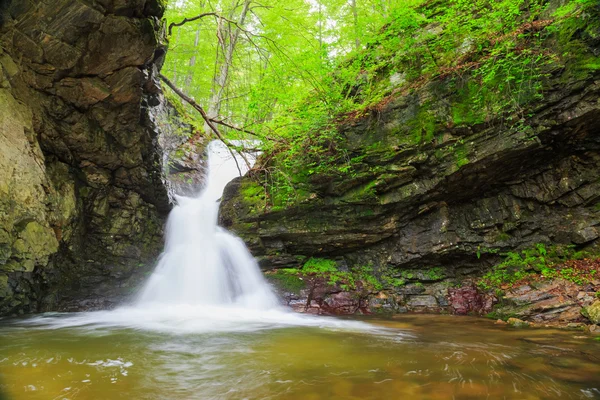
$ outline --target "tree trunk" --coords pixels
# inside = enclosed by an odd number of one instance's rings
[[[353,15],[354,25],[355,44],[355,48],[357,51],[360,47],[359,32],[358,20],[358,16],[356,0],[351,0],[351,6]]]
[[[227,23],[225,28],[218,34],[223,56],[223,59],[216,75],[213,80],[213,86],[207,114],[211,118],[216,118],[221,110],[221,105],[223,97],[228,81],[230,68],[232,63],[236,45],[244,23],[252,0],[244,0],[242,9],[237,20],[237,26]],[[232,10],[231,18],[239,3],[234,2]],[[210,127],[205,126],[205,132],[210,133]]]
[[[196,63],[196,56],[197,48],[199,44],[200,34],[200,23],[198,23],[198,29],[197,27],[194,43],[194,53],[191,57],[189,63],[188,73],[185,80],[185,87],[190,87],[192,83],[194,70],[194,67]]]

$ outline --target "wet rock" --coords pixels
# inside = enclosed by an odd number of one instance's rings
[[[397,289],[396,292],[403,295],[417,295],[422,293],[426,291],[426,290],[423,284],[408,284],[405,286],[403,286]]]
[[[600,324],[600,300],[596,300],[593,304],[584,308],[584,315],[594,324]]]
[[[469,314],[476,314],[481,315],[486,314],[492,311],[493,305],[497,302],[496,298],[479,290],[474,286],[467,286],[465,287],[448,289],[449,302],[448,300],[451,309],[454,314],[464,315]]]
[[[170,152],[168,158],[166,172],[172,189],[176,194],[190,196],[197,194],[205,179],[205,162],[204,149],[207,144],[203,141],[196,141],[194,142],[186,142],[181,145],[177,146],[175,150]]]
[[[528,285],[524,285],[513,289],[505,295],[505,299],[511,300],[513,302],[517,305],[529,304],[555,298],[557,296],[551,292],[558,288],[559,282],[547,284],[540,290],[536,290]]]
[[[506,291],[499,305],[493,310],[500,315],[514,315],[522,319],[541,324],[560,325],[564,326],[569,323],[580,323],[585,321],[582,315],[582,308],[590,305],[593,300],[586,292],[581,291],[581,287],[571,282],[560,280],[535,282],[535,286],[525,285]]]
[[[435,297],[430,295],[417,295],[415,296],[410,296],[407,305],[411,308],[430,308],[434,309],[440,307]]]
[[[584,331],[587,329],[587,325],[584,323],[569,323],[566,325],[566,329],[575,330]]]
[[[157,124],[161,129],[159,140],[160,146],[163,150],[163,170],[169,185],[170,194],[193,196],[197,194],[205,180],[206,172],[205,149],[209,142],[209,138],[199,135],[197,130],[186,122],[178,109],[170,103],[169,99],[165,98],[157,108]]]
[[[345,315],[343,314],[349,315],[354,314],[361,309],[361,304],[360,299],[348,292],[338,292],[340,293],[335,293],[328,296],[325,299],[321,304],[321,308],[324,313],[330,314]]]
[[[330,284],[327,279],[321,277],[307,276],[303,276],[302,279],[305,283],[305,287],[295,292],[282,289],[277,287],[276,281],[271,280],[284,302],[296,312],[324,315],[341,315],[368,314],[375,312],[379,309],[383,310],[391,307],[395,307],[394,299],[383,294],[378,295],[380,302],[373,302],[374,294],[371,298],[368,292],[362,289],[360,283],[353,289],[344,289],[337,285]]]
[[[514,318],[512,317],[507,320],[507,324],[514,327],[519,328],[529,327],[530,325],[530,323],[517,318]]]

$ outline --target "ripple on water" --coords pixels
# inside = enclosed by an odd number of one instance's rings
[[[165,328],[166,320],[121,323],[122,317],[109,319],[105,314],[91,313],[65,316],[55,315],[29,319],[0,328],[4,340],[0,345],[0,372],[3,376],[2,389],[9,392],[14,399],[51,399],[55,398],[98,399],[235,399],[248,398],[293,399],[370,399],[393,398],[428,399],[471,398],[545,399],[561,397],[568,399],[599,398],[600,343],[587,339],[575,339],[570,332],[525,330],[518,331],[496,326],[489,322],[468,318],[406,316],[398,320],[364,320],[358,321],[314,318],[301,318],[303,324],[279,323],[272,316],[248,317],[232,330],[224,330],[227,324],[207,328],[208,322],[184,322],[170,330]],[[220,317],[221,321],[233,318],[235,311]],[[173,321],[182,321],[176,314]]]

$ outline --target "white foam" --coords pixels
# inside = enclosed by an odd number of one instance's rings
[[[128,328],[165,333],[181,334],[227,332],[245,332],[292,327],[312,327],[333,330],[344,330],[360,332],[382,333],[387,330],[364,322],[338,319],[337,318],[296,314],[283,308],[261,309],[233,306],[216,306],[181,304],[166,305],[162,304],[147,304],[146,306],[124,307],[115,310],[77,313],[42,315],[26,320],[27,325],[34,325],[46,328],[70,328],[77,327],[95,330],[99,328]]]

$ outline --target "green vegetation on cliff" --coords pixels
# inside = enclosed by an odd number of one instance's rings
[[[600,189],[598,148],[600,15],[597,1],[510,0],[432,1],[396,2],[379,29],[362,38],[360,47],[334,55],[328,72],[315,76],[317,84],[295,92],[296,101],[286,103],[285,112],[276,106],[256,131],[274,139],[262,142],[263,155],[249,175],[230,184],[221,207],[221,224],[242,236],[265,269],[280,269],[274,274],[296,286],[306,268],[323,282],[360,293],[358,266],[369,265],[381,285],[381,270],[407,284],[387,289],[386,307],[409,310],[454,308],[457,313],[487,313],[497,299],[493,289],[537,283],[538,277],[552,278],[552,283],[570,288],[584,286],[582,297],[588,303],[597,290],[593,271],[578,263],[579,250],[598,247],[598,205]],[[309,258],[336,261],[304,266]],[[576,304],[563,317],[579,316]],[[556,244],[573,245],[560,251]],[[484,275],[479,288],[473,283]]]
[[[346,201],[378,203],[378,187],[385,186],[385,165],[378,166],[368,162],[377,157],[383,165],[407,146],[439,146],[438,157],[452,156],[456,171],[473,162],[470,145],[459,135],[493,125],[503,125],[507,133],[520,132],[534,138],[537,132],[527,121],[536,109],[535,104],[554,92],[558,74],[563,85],[573,85],[598,72],[600,65],[595,48],[600,37],[600,13],[595,0],[571,0],[564,2],[544,0],[487,0],[465,1],[415,0],[399,2],[370,1],[349,3],[339,0],[308,2],[295,0],[282,7],[277,1],[256,8],[253,0],[234,1],[231,6],[217,2],[216,10],[228,18],[202,18],[169,27],[171,49],[164,73],[200,100],[211,115],[243,128],[239,131],[221,126],[229,137],[247,137],[248,128],[263,140],[260,146],[264,152],[256,178],[266,189],[266,204],[279,210],[325,191],[337,193],[336,183],[355,180],[357,189]],[[183,2],[173,5],[166,16],[170,24],[179,23],[182,18],[213,11]],[[384,134],[375,130],[372,121],[384,112],[399,109],[396,121],[387,124]],[[215,68],[194,68],[200,54],[210,55],[206,62]],[[348,131],[355,125],[362,126],[360,136]],[[213,30],[220,39],[213,44]],[[225,97],[230,92],[243,94]]]
[[[504,255],[504,260],[495,266],[481,278],[478,284],[482,289],[487,290],[512,287],[516,285],[541,279],[562,279],[580,285],[592,282],[600,277],[600,260],[597,254],[592,252],[575,250],[573,246],[560,246],[556,245],[548,247],[539,242],[534,248],[525,249],[520,252],[509,252]]]
[[[278,143],[267,152],[263,165],[262,183],[268,187],[272,204],[278,206],[295,203],[323,190],[325,185],[341,180],[362,179],[367,182],[357,194],[356,201],[377,202],[376,187],[383,171],[364,161],[370,158],[392,158],[404,146],[443,145],[447,140],[445,133],[479,125],[504,124],[507,132],[520,131],[533,137],[536,133],[527,123],[536,103],[553,90],[548,78],[559,72],[564,83],[581,81],[598,70],[598,57],[593,51],[592,43],[598,42],[600,13],[592,0],[575,0],[558,7],[554,2],[507,0],[504,1],[448,2],[431,1],[399,7],[379,33],[373,36],[364,50],[347,56],[324,81],[328,89],[322,93],[313,92],[286,114],[276,115],[267,128],[284,138],[284,144]],[[401,116],[401,122],[391,126],[382,138],[366,124],[360,137],[348,137],[348,128],[393,107],[403,106],[407,98],[411,105]],[[440,150],[442,155],[452,153],[457,170],[469,163],[469,147],[461,138]],[[349,140],[357,142],[352,146],[347,145]],[[442,105],[436,98],[445,98]]]
[[[503,125],[507,133],[519,131],[533,138],[537,132],[528,122],[537,102],[553,94],[556,74],[564,85],[572,85],[599,71],[600,65],[595,49],[600,39],[600,13],[595,0],[502,0],[450,1],[432,0],[347,2],[342,0],[268,2],[259,4],[252,0],[237,0],[233,2],[218,1],[211,6],[182,1],[170,5],[167,16],[170,49],[163,73],[202,104],[211,118],[231,125],[219,125],[225,136],[247,138],[249,130],[262,139],[263,156],[259,163],[258,183],[266,188],[266,204],[279,210],[326,191],[336,193],[344,189],[334,187],[342,181],[355,181],[356,192],[344,201],[380,203],[378,187],[385,186],[385,167],[368,162],[377,157],[383,165],[407,146],[439,146],[438,157],[453,156],[455,170],[461,169],[473,161],[470,145],[459,134],[492,125]],[[374,130],[372,121],[385,110],[400,110],[395,121],[387,124],[384,133]],[[204,122],[197,114],[195,124],[201,133]],[[199,57],[214,68],[198,68]],[[347,130],[361,124],[360,136]]]
[[[385,289],[399,288],[411,280],[418,281],[419,277],[431,281],[441,280],[444,276],[441,268],[431,268],[422,270],[395,272],[390,269],[375,270],[372,265],[359,265],[342,268],[333,260],[314,257],[307,260],[300,269],[290,268],[280,269],[267,275],[270,280],[275,282],[277,286],[287,291],[297,293],[306,286],[306,281],[313,279],[324,280],[329,286],[337,286],[341,289],[347,291],[359,290],[369,292],[378,292]]]

